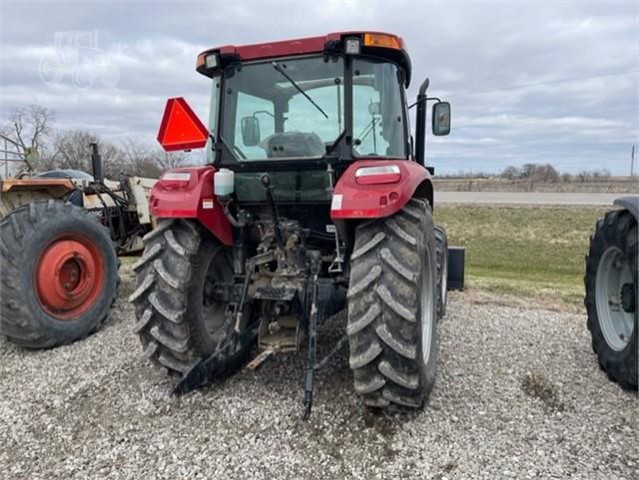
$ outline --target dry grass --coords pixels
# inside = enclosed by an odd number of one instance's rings
[[[463,191],[520,192],[558,192],[575,193],[579,192],[598,193],[637,193],[637,177],[611,177],[609,178],[592,178],[583,182],[576,180],[551,183],[527,180],[512,180],[497,178],[435,178],[435,191]]]

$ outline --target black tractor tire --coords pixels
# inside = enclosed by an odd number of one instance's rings
[[[0,333],[13,343],[31,349],[49,348],[70,343],[83,338],[96,331],[105,320],[116,295],[118,280],[118,260],[108,230],[88,211],[69,203],[53,200],[23,204],[0,221],[0,257],[2,263],[0,301]]]
[[[599,365],[612,382],[616,382],[624,389],[637,390],[638,382],[638,265],[638,238],[637,221],[628,210],[615,210],[606,213],[603,219],[597,220],[596,229],[590,240],[589,252],[586,258],[585,291],[585,304],[588,316],[587,325],[592,337],[592,347],[598,358]],[[632,331],[617,340],[612,333],[617,331],[611,327],[612,318],[618,319],[623,318],[627,329]],[[605,265],[613,265],[608,268],[626,269],[625,280],[621,280],[613,285],[612,279],[617,278],[615,274],[605,274],[610,271]],[[611,259],[610,255],[616,256]]]
[[[223,348],[211,370],[211,379],[221,379],[235,372],[241,367],[251,351],[252,341],[238,339],[231,343],[226,341],[234,328],[228,303],[210,301],[213,284],[210,279],[233,283],[232,250],[222,244],[195,221],[180,219],[160,219],[157,228],[144,237],[145,249],[143,255],[133,268],[137,276],[137,288],[128,299],[135,305],[137,322],[133,329],[139,336],[145,356],[156,364],[166,368],[171,373],[183,374],[200,359],[205,360],[219,348]]]
[[[435,231],[430,206],[420,199],[412,199],[405,207],[390,217],[362,223],[356,228],[354,249],[351,257],[347,332],[350,346],[350,366],[354,374],[354,387],[365,405],[376,408],[396,406],[418,409],[424,406],[434,385],[436,370],[437,279]]]
[[[438,313],[438,319],[442,319],[445,315],[446,311],[448,274],[448,243],[446,231],[442,226],[436,224],[435,229],[436,248],[437,268],[437,277],[438,299],[437,305]]]

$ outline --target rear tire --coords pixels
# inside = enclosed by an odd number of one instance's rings
[[[16,209],[0,221],[0,253],[2,265],[0,300],[0,332],[15,344],[28,348],[47,348],[67,344],[85,337],[97,330],[105,319],[115,298],[118,280],[118,261],[108,230],[100,224],[96,217],[80,207],[58,201],[51,200],[28,203]]]
[[[354,249],[351,258],[347,333],[350,347],[350,366],[353,371],[355,389],[365,404],[371,407],[385,407],[392,405],[418,409],[423,407],[434,385],[436,366],[437,281],[434,226],[430,208],[424,200],[412,199],[407,205],[393,216],[360,224],[356,229]]]
[[[616,210],[608,212],[597,223],[596,229],[590,240],[590,246],[586,262],[585,288],[586,292],[585,303],[588,315],[587,325],[592,335],[592,347],[598,357],[599,365],[611,380],[618,383],[624,389],[636,390],[638,385],[638,315],[637,311],[638,243],[637,222],[628,210]]]
[[[446,312],[448,273],[448,244],[446,231],[442,226],[436,225],[435,230],[436,247],[437,269],[438,304],[437,302],[438,312],[438,320],[444,317]]]
[[[233,327],[227,302],[212,300],[216,284],[233,283],[233,276],[231,251],[193,221],[178,219],[160,219],[157,228],[144,237],[145,247],[143,256],[133,267],[137,275],[137,288],[128,299],[135,305],[137,322],[133,329],[139,336],[146,357],[172,372],[183,374],[199,359],[205,360],[229,339]],[[224,378],[239,369],[250,352],[252,342],[230,344],[217,358],[211,378]]]

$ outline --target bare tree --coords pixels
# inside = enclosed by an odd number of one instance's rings
[[[69,169],[90,170],[90,144],[98,141],[97,135],[85,130],[76,129],[74,130],[66,130],[58,132],[55,136],[54,143],[54,158],[52,163],[52,167]]]
[[[183,151],[167,152],[161,149],[156,149],[153,153],[153,157],[154,161],[159,168],[163,171],[183,166],[187,163],[188,157],[187,153]]]
[[[54,139],[54,154],[46,166],[48,169],[57,168],[61,168],[76,169],[91,172],[92,168],[90,159],[91,153],[90,144],[96,142],[99,146],[99,150],[104,167],[105,174],[112,177],[116,177],[120,170],[119,166],[122,162],[122,154],[116,146],[108,142],[102,140],[95,134],[85,130],[76,129],[74,130],[66,130],[57,132]]]
[[[157,166],[152,149],[146,145],[132,138],[129,138],[120,143],[120,147],[122,154],[124,163],[127,169],[122,171],[127,174],[149,177],[158,177],[161,173],[161,169]]]
[[[538,164],[526,163],[521,168],[521,177],[532,181],[550,183],[556,183],[560,178],[559,172],[550,164]]]
[[[549,164],[543,165],[538,165],[535,172],[535,180],[542,181],[548,183],[555,183],[559,181],[560,176],[557,170],[553,166]]]
[[[504,169],[500,175],[500,177],[505,179],[512,180],[521,178],[523,174],[521,170],[518,168],[513,166],[509,166]]]
[[[7,120],[0,130],[0,137],[10,143],[16,150],[19,155],[26,161],[28,157],[34,158],[31,154],[37,152],[41,158],[45,157],[46,141],[53,131],[53,125],[55,117],[53,111],[44,107],[37,105],[32,105],[25,108],[16,108],[11,111]],[[29,169],[33,169],[36,165],[31,165],[27,163]]]

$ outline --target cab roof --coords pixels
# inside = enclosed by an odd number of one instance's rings
[[[214,52],[220,57],[220,67],[231,60],[238,61],[247,61],[301,55],[306,55],[316,53],[343,52],[345,38],[358,37],[362,40],[366,34],[391,39],[395,47],[362,45],[363,53],[369,54],[388,59],[397,63],[406,71],[406,86],[409,85],[411,73],[411,63],[403,38],[391,33],[370,31],[346,31],[330,33],[326,35],[252,44],[244,45],[225,45],[208,49],[199,54],[196,70],[206,76],[210,73],[204,66],[204,57]]]

